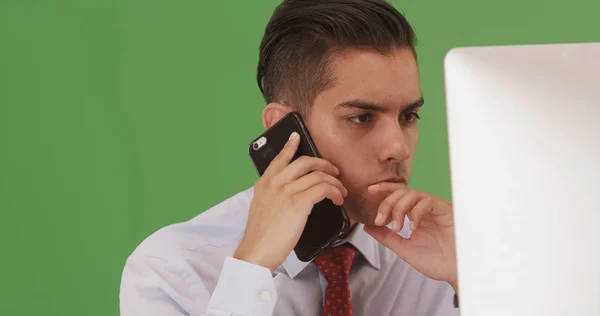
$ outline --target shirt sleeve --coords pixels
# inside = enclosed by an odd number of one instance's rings
[[[269,269],[227,256],[220,277],[209,304],[209,312],[213,310],[218,311],[226,311],[231,314],[217,314],[219,315],[225,315],[270,316],[273,311],[277,297],[275,285],[272,274]]]
[[[181,274],[176,272],[182,270],[170,265],[167,261],[157,258],[146,258],[142,260],[135,258],[129,258],[123,271],[120,294],[120,311],[122,316],[179,316],[183,315],[198,316],[271,316],[277,299],[275,284],[271,272],[266,268],[227,256],[212,294],[201,284],[192,284],[185,277],[185,273]]]

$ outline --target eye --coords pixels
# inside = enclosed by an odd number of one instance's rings
[[[409,123],[416,123],[417,120],[421,118],[420,117],[417,112],[408,112],[410,113],[403,114],[402,117],[403,121]]]
[[[363,114],[354,116],[348,118],[348,120],[354,123],[360,124],[364,124],[368,123],[372,121],[372,114]]]

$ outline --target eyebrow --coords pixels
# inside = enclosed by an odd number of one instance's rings
[[[376,103],[364,100],[358,99],[351,100],[345,101],[335,106],[333,110],[353,108],[378,112],[384,112],[388,109],[383,106]],[[422,96],[419,100],[410,103],[403,108],[403,112],[407,111],[416,110],[424,105],[424,100]]]

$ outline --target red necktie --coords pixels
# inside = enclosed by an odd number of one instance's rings
[[[324,250],[314,261],[320,271],[328,282],[325,295],[323,316],[345,316],[352,315],[351,297],[349,280],[350,268],[355,257],[356,250],[352,245],[346,244]]]

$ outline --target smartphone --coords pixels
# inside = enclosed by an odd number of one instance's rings
[[[344,207],[336,205],[327,198],[314,205],[301,236],[294,250],[299,260],[306,262],[312,261],[321,251],[347,233],[350,229],[350,220]],[[291,162],[302,156],[320,157],[316,147],[299,113],[295,112],[290,112],[271,127],[251,142],[249,148],[249,154],[259,175],[261,177],[271,162],[284,146],[293,132],[297,132],[300,136],[300,142],[297,151],[293,157]]]

